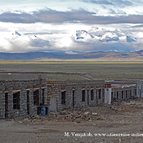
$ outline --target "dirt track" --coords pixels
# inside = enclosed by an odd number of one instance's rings
[[[72,143],[76,142],[81,143],[143,143],[143,137],[130,137],[134,134],[139,136],[143,135],[143,110],[142,99],[135,102],[133,101],[129,103],[124,103],[120,106],[118,105],[110,107],[99,107],[91,108],[90,111],[95,112],[102,117],[95,120],[89,120],[87,121],[80,119],[80,122],[74,121],[68,121],[63,117],[68,115],[59,116],[61,117],[53,120],[45,118],[27,119],[19,119],[6,121],[4,120],[0,120],[0,143]],[[117,137],[109,137],[109,135],[118,135]],[[66,131],[68,133],[66,134],[70,136],[64,136]],[[121,134],[126,137],[120,137]],[[106,137],[102,136],[106,134]]]

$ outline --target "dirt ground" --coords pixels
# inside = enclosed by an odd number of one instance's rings
[[[57,114],[53,114],[48,117],[39,117],[31,119],[32,118],[18,119],[4,120],[0,120],[0,143],[76,143],[74,142],[83,143],[143,143],[143,99],[132,101],[125,103],[125,102],[118,105],[106,106],[92,107],[88,109],[75,111],[70,110],[61,112]]]

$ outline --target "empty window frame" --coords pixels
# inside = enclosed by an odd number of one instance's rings
[[[42,92],[42,105],[46,104],[45,103],[45,89],[43,87]]]
[[[82,90],[82,102],[85,102],[85,90]]]
[[[5,93],[5,118],[8,118],[8,93]]]
[[[138,95],[137,94],[137,90],[135,88],[134,90],[134,96]]]
[[[13,93],[13,109],[20,109],[20,92],[15,92],[17,93]]]
[[[101,99],[101,89],[98,90],[99,94],[99,99]]]
[[[126,99],[128,96],[128,90],[126,90]]]
[[[122,91],[122,99],[124,99],[124,91]]]
[[[111,92],[111,99],[114,99],[114,94],[115,93]]]
[[[65,105],[66,103],[66,91],[62,91],[61,94],[61,104]]]
[[[28,90],[26,91],[27,99],[27,114],[30,114],[30,91]]]
[[[72,93],[72,105],[74,108],[75,104],[75,90],[73,88]]]
[[[39,89],[38,89],[34,91],[33,94],[34,105],[39,106]]]
[[[117,100],[119,97],[119,92],[117,90]]]
[[[92,88],[90,92],[92,93],[90,93],[91,95],[91,101],[95,100],[94,99],[94,90]]]
[[[132,96],[132,90],[130,90],[130,99]]]

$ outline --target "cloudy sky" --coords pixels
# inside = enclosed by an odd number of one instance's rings
[[[142,50],[143,38],[143,0],[21,0],[6,0],[4,1],[0,1],[0,52],[19,52],[42,51],[63,51],[71,54],[75,54],[78,52],[111,51],[118,51],[125,52],[129,51]]]

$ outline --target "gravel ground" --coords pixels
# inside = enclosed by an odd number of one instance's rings
[[[76,120],[70,121],[63,117],[68,115],[57,115],[57,118],[53,119],[49,118],[39,118],[31,119],[25,118],[27,119],[0,120],[0,143],[72,143],[76,142],[81,143],[143,143],[143,100],[138,100],[136,101],[132,101],[128,103],[123,103],[120,105],[115,105],[111,107],[98,107],[90,108],[89,111],[92,112],[97,113],[97,115],[101,117],[93,120],[90,119],[86,121],[83,119],[79,118],[78,123]],[[87,115],[87,111],[82,113]],[[68,114],[69,116],[69,111]]]

